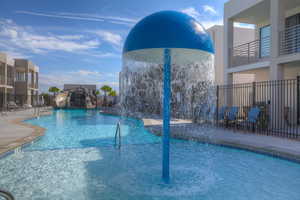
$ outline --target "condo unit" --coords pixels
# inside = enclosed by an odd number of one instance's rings
[[[5,108],[10,103],[18,105],[34,105],[37,103],[38,91],[38,80],[39,68],[30,61],[25,59],[13,59],[4,53],[0,53],[0,108]]]
[[[224,12],[224,62],[225,68],[224,77],[224,81],[227,85],[233,83],[233,77],[237,74],[252,74],[254,77],[254,81],[293,79],[300,75],[300,0],[243,0],[243,3],[239,0],[231,0],[225,3]],[[240,37],[234,33],[234,23],[243,23],[252,24],[255,28],[255,40],[237,45],[234,42],[236,37]]]
[[[16,73],[15,80],[15,93],[17,100],[18,101],[23,104],[25,103],[31,105],[35,105],[36,103],[37,98],[38,94],[38,80],[39,68],[32,63],[31,61],[24,59],[15,59],[15,69]]]
[[[9,100],[10,96],[12,96],[14,93],[14,77],[15,71],[14,64],[14,60],[5,54],[4,53],[0,53],[0,107],[4,105],[6,105]]]

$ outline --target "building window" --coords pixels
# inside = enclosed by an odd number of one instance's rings
[[[270,56],[270,42],[271,28],[269,24],[268,26],[267,26],[260,28],[260,57],[262,58]]]
[[[23,72],[16,72],[16,80],[19,81],[25,81],[25,73]]]
[[[290,50],[287,52],[289,53],[293,53],[300,52],[300,14],[297,14],[287,18],[286,21],[285,41],[286,49]]]

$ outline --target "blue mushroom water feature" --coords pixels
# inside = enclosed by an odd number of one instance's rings
[[[169,169],[170,129],[171,108],[170,104],[171,100],[178,103],[177,111],[192,116],[193,105],[190,105],[193,100],[186,100],[196,92],[202,90],[195,87],[207,83],[213,83],[213,70],[214,50],[210,36],[205,30],[202,25],[193,18],[183,13],[175,11],[161,11],[148,16],[137,23],[132,29],[127,37],[123,50],[123,67],[120,76],[120,86],[121,104],[129,109],[136,111],[150,113],[144,110],[148,106],[148,111],[160,113],[160,107],[162,107],[163,119],[163,132],[162,177],[165,182],[169,182],[170,173]],[[203,102],[203,97],[199,94],[199,98]],[[179,109],[183,104],[185,109]],[[157,99],[157,103],[153,102]]]

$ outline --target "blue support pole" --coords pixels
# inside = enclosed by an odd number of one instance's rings
[[[162,177],[164,182],[167,183],[169,182],[169,150],[170,146],[169,142],[170,132],[170,105],[171,89],[170,84],[171,86],[171,50],[169,49],[164,49],[164,56],[163,77],[163,140],[163,150],[162,173]]]

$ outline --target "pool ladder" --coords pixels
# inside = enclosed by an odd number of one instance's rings
[[[120,127],[121,125],[120,120],[117,124],[116,128],[115,137],[115,147],[119,149],[121,148],[121,127]]]
[[[14,200],[14,198],[12,194],[6,191],[0,189],[0,196],[1,200],[3,198],[6,200]]]

